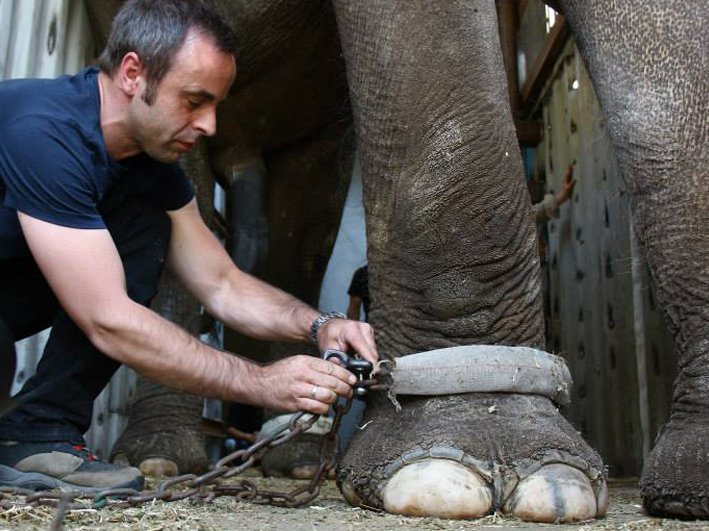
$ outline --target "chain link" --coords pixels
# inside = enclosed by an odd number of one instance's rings
[[[196,502],[209,503],[222,496],[228,496],[261,504],[284,507],[298,507],[311,502],[319,495],[320,489],[336,462],[338,446],[338,432],[343,417],[351,407],[352,401],[352,396],[342,404],[333,404],[334,414],[332,426],[328,433],[324,435],[320,448],[320,463],[316,473],[308,484],[298,487],[289,492],[279,492],[259,489],[253,481],[242,480],[235,484],[224,485],[220,481],[239,475],[252,466],[269,450],[294,439],[312,427],[319,418],[316,414],[304,419],[306,412],[295,413],[289,423],[281,427],[264,439],[257,442],[248,448],[235,451],[219,460],[211,471],[201,475],[185,474],[166,480],[153,490],[139,491],[132,489],[116,489],[103,491],[97,494],[80,491],[48,491],[34,492],[24,489],[0,489],[0,508],[9,509],[27,507],[47,506],[58,508],[48,531],[61,531],[66,511],[78,509],[113,507],[134,507],[155,501],[172,502],[188,499]],[[356,386],[367,390],[378,391],[388,390],[388,385],[380,380],[390,373],[382,367],[375,378],[358,381]],[[8,494],[15,496],[25,496],[24,502],[11,501],[7,498]],[[91,504],[76,500],[91,500]],[[237,460],[240,464],[231,466]]]

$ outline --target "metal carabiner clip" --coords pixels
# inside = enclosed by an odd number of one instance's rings
[[[353,385],[353,392],[356,398],[363,398],[367,393],[367,388],[363,386],[359,383],[370,378],[373,368],[372,363],[358,357],[352,357],[344,352],[334,349],[327,349],[323,354],[323,358],[328,361],[333,358],[337,358],[342,366],[346,368],[357,377],[357,382]]]

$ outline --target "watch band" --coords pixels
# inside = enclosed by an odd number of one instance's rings
[[[348,319],[343,313],[334,311],[330,312],[322,313],[315,319],[311,325],[310,330],[310,339],[312,342],[317,344],[317,337],[319,330],[323,324],[327,322],[332,319]]]

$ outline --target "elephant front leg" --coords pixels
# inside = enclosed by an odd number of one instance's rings
[[[350,2],[336,2],[362,158],[372,306],[370,316],[383,358],[454,346],[478,344],[540,346],[543,342],[543,322],[535,231],[507,95],[493,0],[448,2],[368,1]],[[499,509],[534,521],[574,521],[602,515],[605,510],[605,479],[600,458],[565,421],[548,398],[516,393],[498,394],[470,393],[453,396],[402,399],[400,414],[384,399],[372,399],[361,429],[351,443],[337,476],[344,494],[351,503],[382,508],[395,513],[463,518],[478,517]]]
[[[636,233],[644,248],[657,292],[657,298],[675,339],[679,364],[669,420],[646,463],[640,483],[645,507],[651,514],[709,518],[709,304],[709,239],[707,235],[707,209],[709,205],[709,40],[707,33],[709,10],[706,4],[687,0],[606,2],[583,2],[579,0],[559,1],[570,22],[600,100],[628,190]]]

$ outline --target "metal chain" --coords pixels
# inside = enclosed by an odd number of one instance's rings
[[[309,483],[286,493],[259,489],[253,481],[243,480],[236,484],[223,485],[220,481],[240,474],[252,466],[270,449],[281,445],[297,437],[308,430],[320,417],[315,415],[300,422],[306,412],[296,413],[288,424],[281,427],[264,439],[247,448],[236,451],[220,459],[212,470],[202,475],[186,474],[164,481],[156,490],[138,491],[134,489],[114,489],[95,494],[79,491],[48,491],[34,492],[23,489],[0,489],[0,508],[9,509],[24,507],[48,506],[58,508],[48,531],[60,531],[63,527],[64,516],[68,510],[111,507],[134,507],[157,500],[171,502],[188,499],[196,502],[209,503],[219,497],[229,496],[259,504],[287,507],[298,507],[309,503],[318,496],[322,485],[336,463],[338,444],[337,434],[343,417],[351,407],[352,401],[351,397],[342,404],[333,404],[334,414],[332,427],[322,440],[319,457],[320,463],[316,473]],[[387,384],[381,382],[380,378],[389,374],[385,369],[381,369],[376,378],[357,381],[357,387],[375,391],[382,391],[388,388]],[[6,495],[25,496],[24,502],[9,501]],[[93,500],[90,506],[78,499]],[[242,461],[239,465],[228,466],[238,460]],[[184,490],[175,490],[181,486]]]

